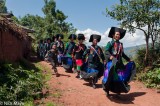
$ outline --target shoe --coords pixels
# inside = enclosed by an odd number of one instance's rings
[[[79,78],[79,80],[82,80],[82,78]]]
[[[75,69],[74,68],[73,73],[77,73],[77,70]]]
[[[93,81],[89,80],[89,85],[92,86],[92,82]]]
[[[76,78],[80,78],[78,74],[76,77]]]
[[[58,63],[58,66],[61,67],[63,66],[62,63]]]
[[[56,77],[59,77],[61,75],[58,73],[57,72]]]
[[[107,97],[109,97],[110,96],[109,91],[107,91],[105,92]]]
[[[96,85],[94,84],[91,86],[95,89],[96,89]]]
[[[79,75],[79,79],[82,79],[82,77],[83,76]]]

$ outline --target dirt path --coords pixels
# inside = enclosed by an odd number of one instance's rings
[[[145,88],[144,85],[138,82],[132,82],[130,83],[131,87],[131,89],[129,93],[127,94],[123,94],[119,97],[118,98],[115,94],[111,93],[113,95],[109,98],[108,99],[105,95],[105,93],[102,89],[101,84],[101,80],[98,81],[98,87],[95,89],[87,85],[89,84],[84,81],[76,78],[75,79],[76,74],[72,73],[66,73],[63,68],[64,67],[58,67],[59,73],[62,75],[59,77],[54,76],[56,75],[52,75],[50,80],[48,81],[50,96],[46,97],[48,98],[43,99],[43,102],[47,103],[48,102],[53,102],[63,106],[121,106],[125,105],[134,106],[160,106],[160,93],[157,93],[156,90],[150,89]],[[42,66],[47,66],[48,68],[52,68],[51,67],[48,63],[44,62],[41,62]]]

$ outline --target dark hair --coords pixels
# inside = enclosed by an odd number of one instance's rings
[[[54,42],[55,38],[55,36],[52,37],[52,42]]]
[[[38,42],[43,43],[43,40],[42,39]]]

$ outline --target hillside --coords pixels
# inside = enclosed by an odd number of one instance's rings
[[[136,52],[137,50],[145,47],[145,44],[143,44],[141,45],[129,47],[124,48],[124,52],[130,57],[135,57],[136,56]]]

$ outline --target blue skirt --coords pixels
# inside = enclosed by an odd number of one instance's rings
[[[63,63],[63,67],[66,69],[72,69],[73,65],[73,61],[72,58],[67,56],[63,56],[62,59]]]
[[[97,68],[92,68],[88,67],[88,65],[89,64],[85,63],[81,66],[81,71],[82,69],[81,74],[82,78],[86,79],[91,77],[95,77],[99,78],[103,75],[104,69],[104,65],[101,63],[100,62]]]
[[[129,92],[130,88],[130,86],[128,84],[133,78],[134,77],[136,73],[135,64],[134,62],[129,62],[126,64],[124,69],[123,70],[121,69],[116,69],[116,65],[112,63],[112,61],[108,62],[106,65],[106,69],[103,76],[102,83],[103,85],[103,89],[106,89],[111,91],[115,93],[120,93],[125,92],[125,93]]]

